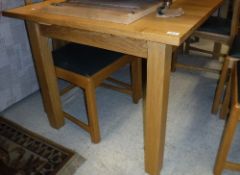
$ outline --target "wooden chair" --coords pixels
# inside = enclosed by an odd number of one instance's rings
[[[232,0],[232,15],[231,15],[226,19],[219,16],[215,17],[216,16],[211,16],[198,30],[193,33],[192,37],[196,37],[205,39],[210,40],[214,42],[214,46],[213,51],[209,51],[198,48],[192,46],[190,42],[190,37],[186,42],[185,51],[187,54],[191,50],[198,51],[204,53],[211,54],[213,58],[218,59],[221,54],[221,48],[222,44],[230,45],[235,35],[237,34],[238,30],[240,7],[240,0]],[[188,69],[192,70],[205,71],[210,72],[219,73],[219,70],[196,66],[177,63],[176,63],[175,67],[179,67]]]
[[[238,121],[240,121],[240,70],[240,63],[238,60],[238,62],[234,64],[233,72],[231,78],[230,78],[232,83],[228,84],[233,86],[231,86],[231,91],[232,103],[229,117],[226,121],[225,127],[223,133],[220,145],[218,151],[215,163],[214,170],[214,175],[221,175],[222,171],[225,169],[229,169],[235,171],[240,171],[240,164],[227,161],[227,157],[230,150],[233,139],[237,126]]]
[[[220,117],[223,118],[226,116],[228,108],[226,104],[228,104],[229,99],[229,95],[228,95],[230,90],[229,88],[225,88],[225,85],[228,83],[230,75],[232,68],[233,63],[239,60],[240,60],[240,35],[237,35],[234,39],[232,44],[230,48],[228,56],[225,57],[218,83],[216,89],[212,107],[212,113],[217,113],[221,106]],[[221,100],[224,98],[226,100]]]
[[[54,62],[56,69],[56,76],[59,78],[69,82],[74,85],[75,85],[84,89],[85,94],[88,117],[88,124],[82,122],[69,114],[64,112],[66,118],[70,120],[89,132],[91,136],[92,142],[96,143],[100,141],[100,135],[97,112],[96,102],[96,98],[95,89],[100,85],[117,90],[121,92],[126,93],[133,96],[132,97],[135,104],[142,96],[142,89],[141,66],[141,62],[140,58],[136,58],[132,56],[126,55],[119,53],[93,47],[70,43],[63,47],[53,51]],[[132,84],[131,86],[127,84],[112,78],[107,78],[113,73],[126,65],[131,63]],[[115,86],[102,81],[107,80],[120,86]],[[63,90],[64,93],[68,91],[71,88],[67,88],[67,90]]]
[[[96,94],[95,89],[101,85],[101,86],[115,90],[131,95],[134,103],[137,103],[142,96],[142,81],[141,58],[137,58],[133,56],[123,54],[93,47],[72,43],[61,42],[61,40],[59,45],[57,40],[53,40],[56,45],[58,49],[52,51],[54,61],[56,73],[56,77],[64,80],[73,84],[63,89],[60,93],[61,96],[66,93],[74,87],[77,86],[83,89],[85,94],[86,107],[87,111],[88,123],[83,122],[71,115],[63,111],[65,117],[76,124],[82,128],[86,131],[90,133],[92,142],[97,143],[100,141],[100,134],[97,111],[96,100]],[[131,70],[131,85],[128,84],[110,77],[110,75],[128,64],[130,64]],[[25,0],[27,5],[33,2],[30,0]],[[104,81],[109,81],[112,83],[107,83]]]

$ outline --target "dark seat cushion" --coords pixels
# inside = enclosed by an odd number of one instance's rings
[[[197,30],[201,31],[214,33],[226,35],[230,35],[231,24],[231,20],[229,19],[225,19],[218,17],[214,17],[212,16]]]
[[[236,57],[236,58],[240,58],[240,35],[237,35],[234,39],[234,40],[231,47],[229,51],[229,56]]]
[[[80,74],[84,76],[91,76],[99,71],[108,65],[112,63],[121,57],[123,54],[106,50],[88,46],[77,44],[71,43],[63,47],[52,52],[55,65],[64,69]]]

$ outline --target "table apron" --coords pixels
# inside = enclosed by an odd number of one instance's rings
[[[145,58],[147,58],[148,54],[147,40],[142,40],[126,37],[113,35],[111,34],[101,33],[84,30],[65,27],[53,25],[47,25],[39,24],[40,31],[43,36],[51,38],[63,40],[92,46],[100,48],[106,49],[123,53],[140,57]]]

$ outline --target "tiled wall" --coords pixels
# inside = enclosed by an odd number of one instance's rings
[[[1,15],[0,20],[0,111],[1,111],[37,90],[38,86],[35,72],[31,53],[27,35],[24,23],[24,21],[11,18],[3,17]],[[24,5],[24,0],[0,0],[1,10]]]

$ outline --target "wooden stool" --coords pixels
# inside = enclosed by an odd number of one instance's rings
[[[240,85],[239,87],[240,79],[240,62],[237,62],[234,66],[232,75],[230,79],[231,79],[232,83],[229,83],[230,86],[232,84],[231,92],[232,102],[231,108],[230,115],[226,123],[222,138],[220,145],[215,163],[214,170],[214,175],[221,175],[221,174],[224,169],[228,169],[238,171],[240,171],[240,164],[235,163],[227,161],[227,157],[233,140],[234,134],[236,130],[238,121],[240,120]]]
[[[211,54],[213,59],[218,59],[222,54],[221,55],[221,50],[222,44],[229,45],[231,44],[234,37],[238,32],[239,17],[240,11],[240,0],[232,0],[232,5],[231,7],[232,11],[232,15],[229,15],[227,19],[223,18],[220,16],[213,16],[209,17],[205,23],[204,21],[204,24],[200,26],[198,30],[194,31],[192,37],[195,37],[209,40],[214,42],[214,47],[212,51],[210,51],[195,47],[191,45],[191,38],[190,38],[186,40],[185,51],[188,55],[190,50],[191,50],[203,53]],[[215,73],[219,74],[219,70],[207,67],[192,65],[178,63],[175,59],[174,62],[176,63],[175,67],[187,69],[193,71],[193,70],[198,71],[202,71]]]
[[[212,107],[212,113],[217,113],[221,104],[221,100],[224,93],[224,87],[227,82],[228,81],[231,70],[233,63],[239,60],[240,58],[240,35],[237,35],[234,39],[234,40],[230,49],[228,56],[225,57],[220,76],[216,89]],[[226,109],[227,110],[226,105],[222,105],[223,108],[221,108],[220,117],[223,118],[227,113]],[[227,101],[225,101],[229,96],[226,95],[229,93],[225,93],[225,95],[226,99],[224,100],[227,104]],[[226,90],[226,92],[230,92],[228,91]]]
[[[132,56],[126,55],[119,53],[93,47],[78,44],[70,43],[61,48],[53,51],[53,57],[56,70],[56,76],[59,78],[69,82],[72,84],[82,88],[85,93],[87,110],[88,116],[88,122],[87,124],[77,119],[69,114],[64,112],[66,118],[70,120],[85,130],[90,133],[92,142],[97,143],[100,141],[100,135],[97,112],[96,101],[96,97],[95,90],[97,86],[102,85],[105,87],[111,88],[127,94],[132,95],[133,100],[136,104],[142,96],[142,88],[141,65],[141,59]],[[131,66],[132,84],[131,86],[127,84],[109,77],[113,73],[128,64],[132,65]],[[112,82],[111,84],[103,83],[104,80],[108,80]],[[63,93],[67,92],[71,88],[67,88]],[[119,85],[117,86],[113,86],[112,83]]]

